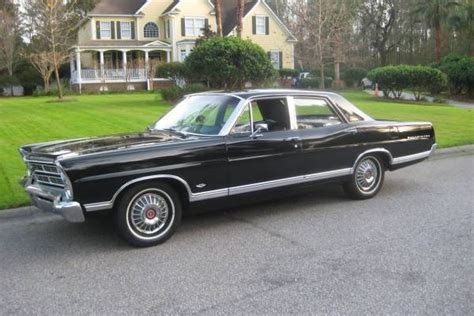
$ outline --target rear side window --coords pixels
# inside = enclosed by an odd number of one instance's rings
[[[311,129],[335,125],[342,124],[341,120],[325,100],[320,99],[300,98],[295,98],[294,100],[297,119],[297,123],[298,129]]]

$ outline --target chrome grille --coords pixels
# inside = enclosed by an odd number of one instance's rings
[[[62,188],[65,188],[65,184],[61,176],[61,172],[55,164],[36,161],[28,161],[27,159],[26,163],[30,173],[34,180],[36,182],[42,185],[45,185]]]

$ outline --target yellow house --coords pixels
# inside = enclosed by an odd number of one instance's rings
[[[184,61],[195,45],[197,39],[203,34],[203,30],[207,27],[214,31],[217,29],[215,15],[214,0],[101,0],[82,22],[79,29],[77,41],[71,56],[71,83],[77,91],[88,90],[100,90],[143,89],[150,88],[150,80],[153,78],[154,86],[162,86],[168,83],[167,79],[154,78],[154,74],[148,72],[151,63],[178,61]],[[245,4],[242,36],[249,39],[263,47],[268,53],[275,68],[294,68],[294,48],[295,38],[264,0],[246,0]],[[237,0],[223,0],[223,30],[225,36],[236,35],[237,15]]]

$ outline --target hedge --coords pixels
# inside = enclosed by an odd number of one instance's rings
[[[299,87],[303,88],[314,89],[319,89],[320,87],[320,82],[321,82],[320,78],[312,77],[310,78],[301,79],[299,86]],[[332,85],[333,79],[329,77],[326,77],[325,80],[325,87],[326,89],[331,87]]]
[[[429,93],[436,94],[442,91],[442,89],[446,86],[447,80],[446,75],[439,70],[431,67],[423,66],[397,65],[399,66],[387,66],[374,69],[369,72],[368,76],[373,82],[378,84],[380,89],[383,91],[385,97],[390,98],[391,96],[397,99],[401,98],[402,94],[405,89],[412,89],[417,100],[421,100],[425,94]]]
[[[368,71],[367,69],[355,67],[356,68],[350,68],[344,71],[342,75],[342,79],[345,81],[347,87],[354,87],[360,84],[363,78],[367,76]]]
[[[453,94],[457,94],[466,93],[474,97],[474,57],[463,56],[455,55],[449,55],[443,58],[438,68],[446,74],[448,78],[450,91]]]

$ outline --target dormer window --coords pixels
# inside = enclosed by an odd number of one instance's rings
[[[148,22],[150,23],[145,24],[144,29],[144,37],[147,38],[155,38],[159,37],[159,30],[158,25],[152,22]]]
[[[112,37],[112,23],[110,22],[100,22],[100,38],[103,39],[111,39]]]
[[[132,31],[131,22],[120,22],[120,31],[121,39],[131,39],[132,35]]]

